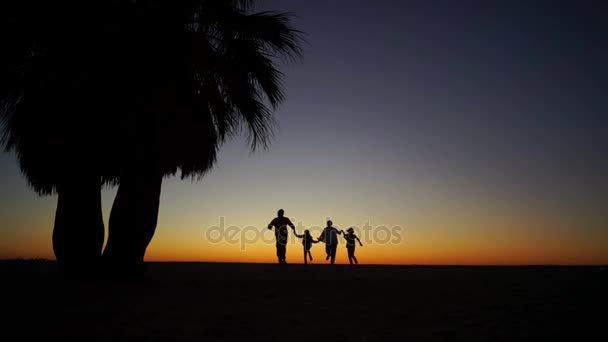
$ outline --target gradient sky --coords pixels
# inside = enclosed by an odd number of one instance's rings
[[[266,0],[258,7],[295,12],[295,26],[307,33],[303,62],[285,67],[287,102],[275,113],[279,124],[271,149],[251,154],[244,139],[236,139],[223,147],[216,168],[199,183],[171,178],[164,181],[157,233],[147,252],[146,260],[275,262],[273,235],[265,227],[281,207],[289,218],[316,232],[329,216],[340,229],[355,226],[360,233],[367,222],[372,228],[369,241],[356,252],[362,263],[443,264],[608,264],[608,80],[607,3],[602,1],[290,1]],[[51,236],[56,196],[39,198],[29,190],[11,154],[0,155],[0,258],[29,257],[53,258]],[[248,238],[264,237],[246,245],[208,239],[212,226],[219,224],[222,216],[226,226],[250,227]],[[299,240],[288,245],[288,262],[302,262]],[[102,192],[106,222],[116,189]],[[323,246],[315,245],[312,252],[317,261],[324,258]],[[338,262],[347,262],[343,240],[338,253]],[[387,229],[398,233],[385,243]]]

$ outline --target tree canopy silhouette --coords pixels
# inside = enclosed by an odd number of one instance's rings
[[[7,150],[15,152],[22,171],[31,186],[41,195],[58,193],[58,204],[54,232],[54,249],[59,262],[75,273],[97,262],[103,241],[100,194],[102,184],[119,185],[110,216],[108,241],[103,255],[112,267],[130,272],[140,269],[146,249],[155,231],[163,176],[179,174],[183,178],[203,176],[215,163],[217,151],[227,139],[245,130],[252,148],[268,145],[274,123],[272,112],[285,99],[278,64],[299,59],[301,35],[290,23],[290,14],[277,12],[254,12],[254,1],[238,0],[60,1],[10,0],[2,3],[2,41],[8,53],[2,57],[0,89],[3,125],[2,142]]]

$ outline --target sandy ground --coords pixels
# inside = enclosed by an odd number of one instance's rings
[[[56,341],[210,341],[221,340],[244,341],[455,341],[588,340],[593,337],[608,340],[608,270],[598,267],[471,267],[340,265],[283,265],[180,263],[151,263],[145,280],[121,284],[111,283],[79,284],[58,280],[53,262],[1,262],[0,267],[2,298],[1,341],[33,340]]]

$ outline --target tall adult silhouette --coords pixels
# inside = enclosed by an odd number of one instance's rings
[[[331,264],[334,264],[335,260],[338,243],[338,234],[342,233],[342,231],[337,229],[333,227],[333,223],[331,220],[327,220],[327,225],[322,232],[318,239],[319,241],[323,241],[326,245],[326,260],[331,259]]]
[[[295,230],[295,227],[289,218],[285,217],[283,209],[279,209],[277,213],[277,217],[275,218],[269,223],[268,228],[269,229],[275,228],[276,248],[276,253],[278,260],[278,264],[286,264],[286,248],[288,233],[288,226]]]

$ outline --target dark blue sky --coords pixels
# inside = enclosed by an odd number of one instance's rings
[[[299,108],[295,111],[286,110],[284,123],[297,126],[297,131],[310,137],[310,145],[344,146],[355,154],[388,155],[387,162],[396,154],[404,155],[398,162],[408,163],[417,160],[442,176],[470,178],[477,182],[487,181],[490,186],[520,186],[555,191],[554,187],[563,187],[566,195],[573,191],[587,191],[606,200],[608,188],[604,176],[608,170],[608,140],[606,136],[608,104],[608,51],[606,23],[607,6],[605,2],[509,1],[267,1],[269,7],[292,11],[300,17],[299,25],[309,36],[303,67],[296,67],[289,83],[289,108]]]

